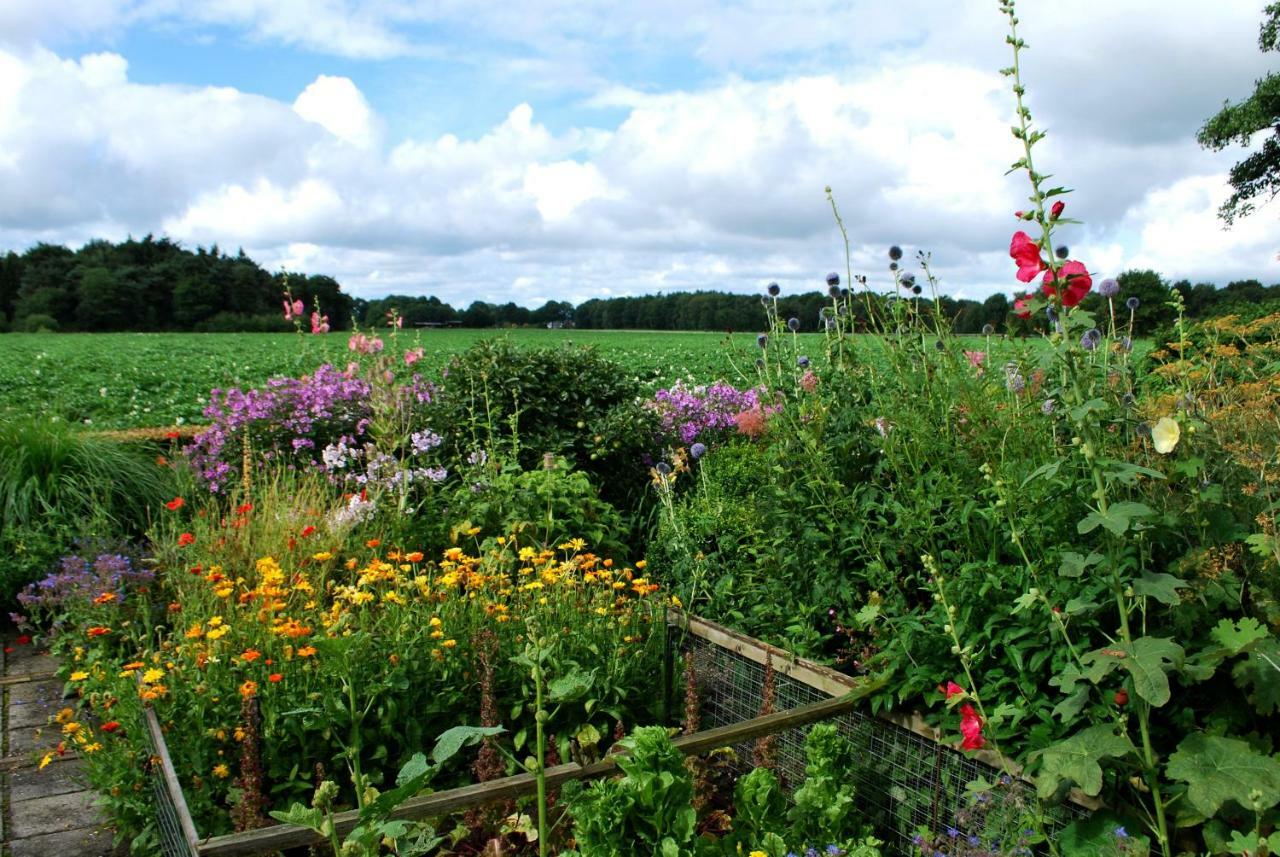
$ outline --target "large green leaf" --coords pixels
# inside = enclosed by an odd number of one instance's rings
[[[1211,631],[1211,637],[1233,655],[1246,651],[1253,644],[1268,637],[1268,632],[1257,620],[1251,617],[1244,617],[1238,620],[1221,619]]]
[[[1174,606],[1180,603],[1181,599],[1177,590],[1188,586],[1185,581],[1165,573],[1144,572],[1140,578],[1133,583],[1134,589],[1138,595],[1154,598],[1165,605]]]
[[[1142,698],[1157,708],[1170,702],[1171,694],[1167,673],[1169,669],[1181,665],[1184,657],[1184,650],[1170,639],[1146,637],[1141,637],[1131,643],[1098,649],[1085,654],[1080,660],[1088,667],[1087,677],[1095,683],[1117,666],[1127,670],[1133,679],[1134,691]]]
[[[1038,795],[1043,799],[1051,797],[1065,781],[1073,782],[1086,794],[1095,796],[1101,791],[1103,774],[1099,759],[1123,757],[1136,750],[1129,737],[1115,733],[1111,725],[1102,724],[1090,727],[1033,755],[1038,755],[1041,763],[1036,779]]]
[[[502,726],[488,727],[466,726],[455,726],[440,735],[437,740],[431,754],[431,758],[434,764],[438,766],[443,764],[459,752],[463,747],[475,744],[484,738],[498,735],[505,731]]]
[[[1265,715],[1280,712],[1280,640],[1273,638],[1255,644],[1249,658],[1236,664],[1231,673],[1237,685],[1246,689],[1251,688],[1248,698],[1258,712]]]
[[[1121,535],[1129,529],[1134,520],[1154,515],[1153,510],[1144,504],[1128,501],[1110,505],[1106,512],[1094,511],[1078,522],[1077,529],[1080,534],[1087,534],[1101,525],[1114,534]]]
[[[1280,802],[1280,761],[1258,752],[1243,740],[1197,733],[1184,738],[1170,758],[1166,770],[1168,776],[1188,783],[1187,798],[1193,807],[1207,818],[1214,816],[1226,801],[1232,800],[1246,807],[1250,806],[1256,791],[1264,809]]]

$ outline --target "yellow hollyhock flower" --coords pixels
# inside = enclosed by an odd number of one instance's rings
[[[1168,417],[1162,417],[1152,426],[1151,437],[1156,451],[1161,454],[1168,454],[1174,450],[1180,439],[1180,427],[1177,421]]]

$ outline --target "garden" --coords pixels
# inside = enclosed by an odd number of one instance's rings
[[[1012,61],[1004,70],[1014,104],[1012,170],[1029,178],[1027,202],[1011,204],[1010,278],[1023,285],[1013,309],[1032,336],[952,333],[928,253],[885,247],[882,271],[828,273],[817,334],[780,310],[778,286],[761,289],[760,329],[646,365],[606,347],[481,337],[435,352],[392,311],[381,326],[338,336],[307,319],[324,311],[282,296],[295,332],[273,377],[214,374],[201,391],[179,390],[159,354],[137,363],[173,400],[147,431],[101,433],[151,422],[132,402],[89,417],[98,384],[81,383],[74,414],[54,420],[36,403],[7,408],[0,430],[0,498],[9,571],[4,592],[19,630],[60,656],[67,697],[40,768],[77,755],[123,843],[139,854],[247,853],[254,836],[281,836],[261,853],[501,855],[1030,855],[1268,855],[1280,850],[1280,305],[1193,323],[1171,289],[1167,325],[1139,340],[1134,322],[1152,308],[1070,255],[1071,194],[1044,175],[1020,69],[1025,50],[1012,0],[1002,0]],[[166,818],[177,803],[198,835],[183,837]],[[98,398],[139,385],[121,374]],[[827,189],[834,225],[844,230],[835,194]],[[874,797],[890,770],[908,772]],[[735,714],[714,714],[735,693]]]

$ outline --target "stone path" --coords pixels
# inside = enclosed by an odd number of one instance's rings
[[[59,743],[59,727],[50,724],[50,718],[69,702],[62,701],[63,683],[51,676],[57,665],[55,657],[9,639],[3,644],[3,670],[0,679],[0,715],[4,719],[0,752],[0,845],[3,857],[114,857],[128,852],[114,849],[112,832],[105,824],[102,811],[94,806],[95,795],[82,780],[81,763],[70,754],[54,761],[41,771],[37,767],[43,752]]]

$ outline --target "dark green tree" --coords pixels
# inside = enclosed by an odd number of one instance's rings
[[[1219,214],[1228,225],[1254,211],[1256,199],[1270,200],[1280,193],[1280,74],[1272,72],[1256,83],[1253,94],[1239,103],[1226,102],[1221,110],[1207,121],[1196,137],[1202,146],[1218,151],[1233,143],[1248,146],[1255,133],[1270,129],[1273,133],[1262,142],[1260,150],[1250,154],[1230,170],[1230,182],[1234,191],[1221,208]],[[1280,2],[1272,2],[1265,8],[1258,46],[1264,52],[1280,50]]]

